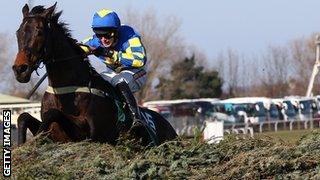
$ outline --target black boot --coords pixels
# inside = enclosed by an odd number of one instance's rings
[[[126,82],[122,82],[118,84],[117,83],[117,88],[119,89],[124,100],[127,104],[133,121],[130,131],[137,132],[137,130],[145,130],[145,124],[143,120],[141,118],[140,112],[136,101],[135,98],[128,85]]]

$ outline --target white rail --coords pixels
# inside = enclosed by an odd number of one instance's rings
[[[7,110],[11,110],[12,115],[11,116],[11,124],[17,124],[17,120],[20,114],[24,112],[26,112],[28,113],[39,120],[41,120],[40,116],[41,108],[41,104],[40,102],[38,103],[30,103],[14,104],[0,105],[0,114],[2,118],[2,110],[7,109]]]

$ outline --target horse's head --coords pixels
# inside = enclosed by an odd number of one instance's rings
[[[56,5],[56,2],[53,6],[46,9],[38,7],[33,8],[31,12],[29,12],[29,8],[27,4],[23,7],[22,11],[23,15],[23,20],[19,28],[16,33],[18,44],[18,51],[13,67],[12,67],[16,78],[19,82],[24,83],[29,82],[32,72],[37,69],[42,60],[46,55],[46,51],[45,47],[47,42],[48,36],[48,31],[50,27],[50,21]]]

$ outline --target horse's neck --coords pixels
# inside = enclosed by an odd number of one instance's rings
[[[85,71],[86,68],[83,62],[79,62],[83,59],[80,56],[79,52],[77,52],[73,46],[74,46],[70,41],[66,35],[60,32],[52,32],[56,36],[52,37],[51,48],[51,59],[55,62],[47,63],[46,67],[48,75],[48,81],[49,85],[54,87],[75,86],[83,86],[86,84],[86,80],[88,76],[88,72]]]

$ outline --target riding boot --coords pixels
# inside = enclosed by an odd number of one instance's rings
[[[130,131],[136,132],[138,130],[143,129],[141,128],[145,129],[145,124],[143,120],[141,118],[140,112],[136,101],[135,98],[128,85],[126,82],[122,82],[118,84],[117,87],[119,89],[124,100],[127,104],[130,112],[133,123],[131,127]]]

